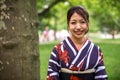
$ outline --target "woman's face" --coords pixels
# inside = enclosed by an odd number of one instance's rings
[[[84,37],[88,30],[88,22],[86,22],[84,18],[78,14],[77,13],[73,13],[73,14],[70,19],[68,26],[68,28],[71,34],[71,38],[72,37],[75,39],[82,39]]]

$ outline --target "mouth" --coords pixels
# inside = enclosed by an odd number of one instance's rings
[[[73,32],[77,35],[81,35],[84,31],[75,31]]]

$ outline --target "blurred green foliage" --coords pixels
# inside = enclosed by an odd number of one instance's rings
[[[45,26],[48,26],[53,29],[58,30],[65,29],[67,28],[66,19],[66,15],[67,11],[71,6],[75,6],[79,5],[84,7],[85,8],[86,8],[89,13],[90,17],[90,31],[95,32],[99,30],[103,31],[104,28],[108,28],[107,29],[110,33],[113,30],[120,31],[120,14],[119,16],[120,10],[119,11],[120,6],[119,3],[120,1],[118,0],[91,0],[93,1],[89,0],[38,0],[37,5],[38,7],[38,11],[40,23],[39,29],[42,30],[43,30]]]

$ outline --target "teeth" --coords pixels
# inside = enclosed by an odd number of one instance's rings
[[[82,31],[75,31],[75,33],[78,35],[80,35],[84,32]]]
[[[76,32],[76,34],[81,34],[83,32]]]

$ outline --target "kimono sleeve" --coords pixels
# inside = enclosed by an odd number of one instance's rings
[[[59,73],[60,67],[58,55],[58,52],[55,46],[53,50],[51,53],[49,61],[48,67],[47,80],[59,80]]]
[[[98,48],[98,63],[96,67],[95,76],[95,80],[108,80],[107,74],[105,68],[103,56],[102,52],[100,48]]]

